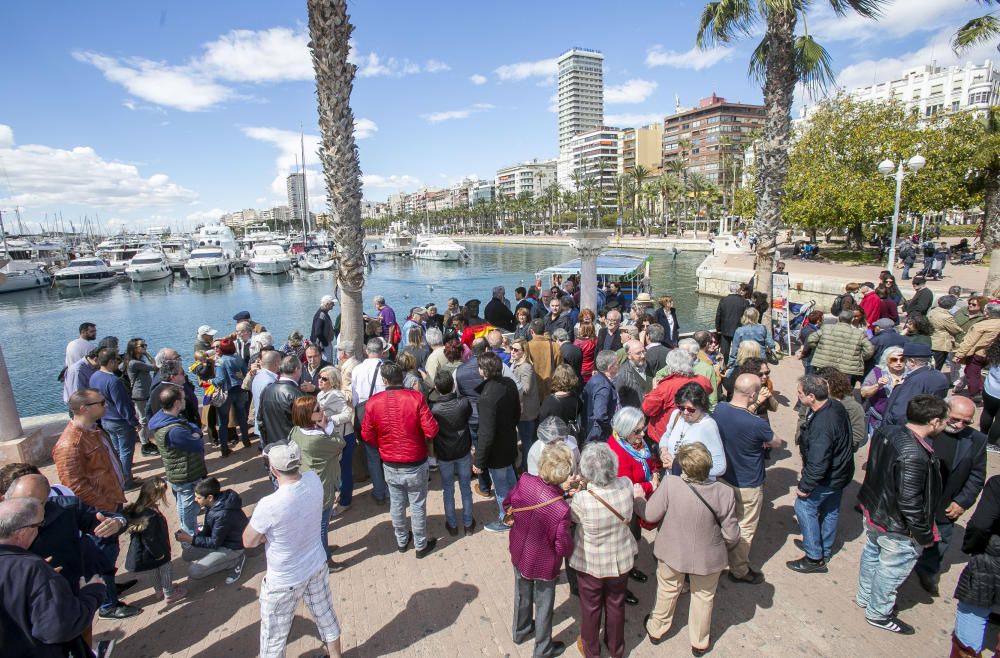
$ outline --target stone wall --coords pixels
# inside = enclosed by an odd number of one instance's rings
[[[827,311],[836,297],[842,293],[845,287],[852,279],[834,277],[806,278],[792,274],[790,278],[790,302],[795,303],[806,303],[815,300],[817,309]],[[721,259],[714,256],[708,256],[696,270],[699,293],[719,297],[729,294],[729,283],[749,283],[753,275],[753,270],[735,267],[727,267],[721,264]]]

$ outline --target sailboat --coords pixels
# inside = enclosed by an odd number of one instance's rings
[[[7,241],[6,232],[3,225],[2,212],[0,212],[0,236],[2,240],[4,250],[0,260],[0,293],[5,293],[52,286],[53,277],[45,271],[37,264],[30,261],[18,260],[10,258],[11,253]]]

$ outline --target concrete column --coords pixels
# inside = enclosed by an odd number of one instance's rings
[[[570,245],[576,249],[581,261],[581,270],[580,283],[581,289],[580,308],[589,308],[597,312],[597,285],[596,262],[597,257],[607,246],[613,231],[600,229],[573,229],[565,233],[571,238]]]
[[[2,348],[0,348],[0,441],[7,441],[20,438],[23,433],[20,417],[17,410],[12,386],[3,355]]]

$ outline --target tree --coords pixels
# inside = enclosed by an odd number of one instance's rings
[[[644,236],[648,236],[648,230],[644,216],[640,218],[638,216],[639,209],[641,205],[640,199],[642,194],[643,186],[644,182],[649,178],[650,172],[648,168],[642,165],[636,165],[631,172],[631,176],[634,181],[636,191],[633,210],[633,218],[640,227]]]
[[[362,185],[359,157],[354,135],[354,117],[350,102],[357,66],[348,60],[353,27],[347,14],[347,0],[307,0],[311,56],[316,79],[319,125],[321,137],[319,155],[322,164],[331,221],[331,230],[338,254],[337,280],[340,290],[342,339],[353,341],[356,356],[360,356],[364,341],[362,316],[366,260],[364,252],[364,231],[361,218]]]
[[[833,78],[830,55],[809,35],[805,24],[806,12],[812,3],[808,0],[716,0],[705,5],[695,41],[701,49],[749,35],[761,21],[765,26],[764,36],[751,57],[750,76],[762,82],[766,115],[759,155],[757,212],[752,229],[757,238],[756,290],[770,292],[771,274],[778,229],[782,218],[782,201],[788,169],[788,151],[792,103],[796,85],[802,84],[812,91],[821,91]],[[877,18],[886,0],[827,0],[835,13],[843,17],[851,11],[868,18]],[[801,16],[805,33],[796,37],[796,27]]]
[[[953,38],[952,45],[955,52],[959,53],[977,44],[992,41],[1000,36],[1000,12],[994,11],[979,17],[971,19],[957,31]],[[978,4],[989,7],[995,5],[1000,6],[1000,0],[976,0]],[[1000,50],[1000,44],[996,47]]]

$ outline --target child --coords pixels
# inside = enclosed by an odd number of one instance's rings
[[[159,510],[158,505],[166,500],[167,484],[163,478],[155,477],[143,483],[136,501],[125,506],[124,513],[128,521],[127,529],[131,536],[125,567],[133,572],[154,571],[153,586],[156,596],[170,605],[186,597],[187,591],[179,587],[173,587],[171,569],[170,544],[167,522]]]

